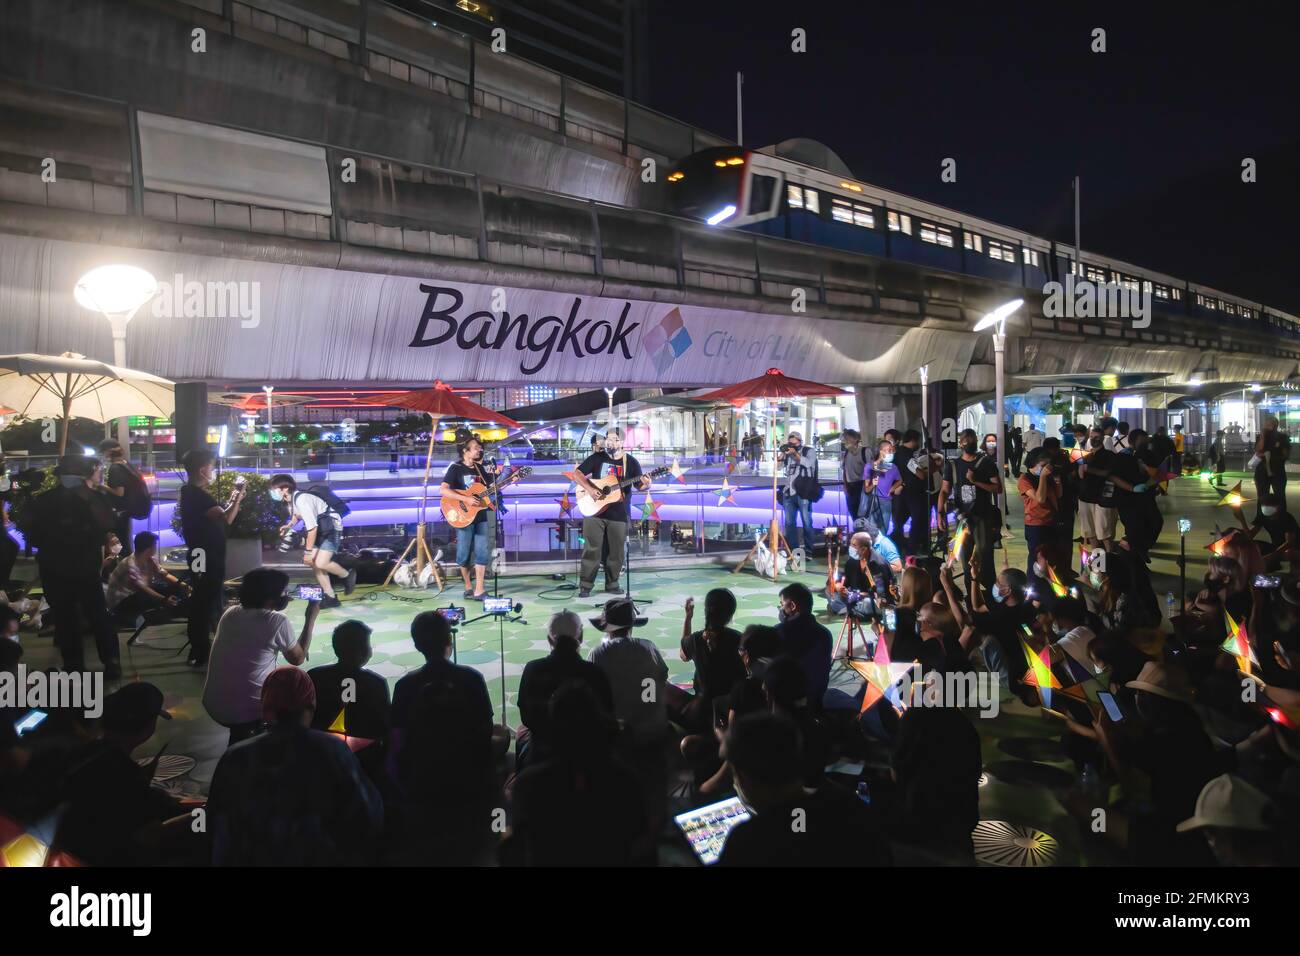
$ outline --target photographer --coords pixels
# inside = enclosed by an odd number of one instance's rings
[[[969,537],[956,557],[961,563],[969,588],[971,554],[976,554],[980,581],[987,589],[992,587],[995,572],[993,551],[1000,525],[1000,517],[994,498],[1002,490],[996,459],[980,451],[977,433],[972,429],[964,429],[959,436],[961,455],[947,463],[938,499],[938,521],[941,530],[947,534],[947,503],[951,497],[959,515],[966,520]]]
[[[125,451],[117,440],[107,439],[98,445],[98,452],[104,463],[104,490],[115,496],[116,519],[114,529],[121,544],[123,557],[131,555],[133,541],[132,520],[148,517],[152,506],[152,500],[144,480],[128,461]]]
[[[351,594],[355,586],[356,570],[349,571],[337,562],[336,556],[341,546],[342,516],[334,504],[311,491],[299,491],[294,478],[287,474],[277,474],[270,479],[269,490],[275,500],[288,503],[292,513],[302,519],[306,532],[303,563],[311,568],[324,594],[321,604],[321,610],[339,607],[341,603],[334,591],[332,576],[343,580],[345,594]]]
[[[179,500],[182,536],[188,549],[187,564],[193,576],[193,587],[187,632],[190,648],[189,666],[205,667],[208,660],[210,636],[220,617],[223,607],[227,529],[235,520],[246,491],[238,482],[224,506],[218,503],[207,490],[215,479],[216,459],[212,452],[197,447],[184,454],[182,462],[187,474],[186,484],[181,488]]]
[[[803,546],[805,555],[811,554],[814,540],[813,535],[812,505],[820,496],[820,487],[817,481],[817,464],[815,450],[804,445],[800,432],[792,431],[778,453],[778,459],[782,466],[785,479],[781,489],[781,500],[784,511],[784,531],[787,544],[792,550],[798,547],[797,520],[803,524]]]
[[[882,534],[872,534],[870,530],[855,533],[851,538],[846,556],[840,569],[836,589],[827,593],[827,610],[838,615],[850,611],[862,619],[869,615],[872,593],[884,597],[888,592],[888,586],[895,576],[903,572],[902,557],[891,540]],[[855,591],[861,603],[851,600]]]

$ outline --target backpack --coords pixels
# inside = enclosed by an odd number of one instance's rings
[[[821,500],[825,492],[818,479],[818,463],[814,454],[814,463],[812,475],[801,475],[793,479],[791,486],[797,496],[815,503]]]
[[[346,518],[353,510],[325,484],[314,484],[297,492],[313,495],[325,501],[331,511],[335,513],[341,518]]]
[[[152,499],[146,483],[141,475],[131,465],[119,462],[122,466],[125,477],[123,484],[124,494],[119,504],[119,511],[134,519],[144,519],[150,516],[153,505]]]

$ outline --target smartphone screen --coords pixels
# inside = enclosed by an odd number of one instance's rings
[[[14,723],[14,728],[17,735],[22,736],[33,731],[45,721],[48,716],[46,712],[34,709],[28,711],[25,715]]]
[[[887,608],[884,612],[884,621],[886,630],[893,631],[896,629],[896,611],[892,608]]]
[[[1280,587],[1281,581],[1281,577],[1277,575],[1256,575],[1253,580],[1253,588],[1274,589]]]
[[[484,612],[490,614],[499,614],[512,612],[513,608],[512,599],[504,597],[486,598],[484,601]]]
[[[318,602],[323,599],[323,588],[318,585],[298,585],[297,594],[298,599],[302,600]]]
[[[1112,694],[1103,691],[1098,693],[1098,697],[1112,722],[1117,723],[1124,721],[1124,716]]]
[[[465,617],[465,609],[462,607],[447,607],[445,608],[438,608],[437,612],[443,616],[447,620],[452,623],[458,623],[464,621]]]

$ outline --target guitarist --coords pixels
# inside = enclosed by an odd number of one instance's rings
[[[489,514],[495,514],[494,508],[486,508],[476,514],[471,524],[457,530],[456,562],[459,566],[465,588],[464,597],[480,600],[486,597],[485,577],[495,534],[494,524],[489,520]],[[459,460],[448,467],[440,486],[441,495],[476,507],[482,503],[464,491],[477,482],[490,487],[496,476],[482,464],[484,449],[482,442],[472,434],[458,445]],[[472,551],[475,580],[471,587],[469,566]]]
[[[606,593],[620,595],[624,593],[618,582],[622,570],[629,520],[626,496],[609,505],[597,515],[583,519],[584,549],[581,562],[579,598],[587,598],[593,588],[598,567],[602,562],[602,548],[607,545],[607,553],[603,555]],[[637,479],[635,487],[643,491],[650,486],[637,459],[623,450],[621,430],[611,427],[606,433],[604,450],[594,452],[578,466],[574,474],[577,482],[596,499],[603,499],[608,493],[591,482],[614,475],[620,480]]]

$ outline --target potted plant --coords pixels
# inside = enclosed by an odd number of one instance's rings
[[[235,520],[228,529],[226,572],[229,577],[237,577],[262,564],[262,550],[264,545],[273,543],[277,539],[280,526],[288,519],[288,513],[283,503],[272,500],[268,494],[269,478],[260,474],[225,471],[218,476],[207,491],[219,502],[226,502],[233,493],[236,475],[242,475],[245,480],[245,496]],[[178,504],[172,515],[172,527],[179,533],[181,529],[181,510]]]

